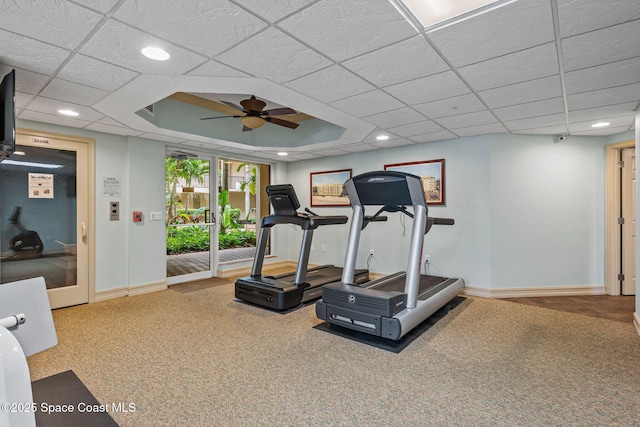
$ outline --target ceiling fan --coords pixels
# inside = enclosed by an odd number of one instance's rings
[[[240,118],[243,124],[243,131],[250,131],[258,128],[262,126],[267,122],[292,129],[296,129],[299,124],[274,116],[280,116],[298,114],[295,110],[286,107],[264,110],[266,103],[252,95],[251,98],[240,101],[241,107],[224,100],[222,102],[238,111],[238,115],[218,116],[201,118],[201,120],[205,120],[225,118]]]

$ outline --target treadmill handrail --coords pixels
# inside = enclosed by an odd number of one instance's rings
[[[304,230],[317,229],[319,226],[344,224],[348,221],[348,217],[344,215],[322,216],[315,216],[300,214],[295,215],[297,216],[287,215],[271,215],[263,217],[261,221],[261,228],[273,227],[274,225],[287,224],[291,224],[300,226]]]

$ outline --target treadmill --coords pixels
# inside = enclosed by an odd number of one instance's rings
[[[394,171],[379,171],[361,174],[347,181],[345,185],[353,210],[353,214],[344,268],[341,282],[332,283],[322,287],[322,299],[316,303],[316,314],[318,318],[331,324],[392,340],[398,340],[453,299],[464,287],[464,281],[459,278],[449,278],[420,274],[420,262],[424,236],[434,224],[454,224],[452,219],[427,217],[427,207],[421,179],[415,175]],[[373,217],[383,212],[400,212],[413,218],[407,272],[400,272],[372,281],[360,286],[353,279],[361,229],[366,223],[364,206],[383,206]],[[407,206],[413,206],[413,213],[407,210]]]
[[[235,283],[235,297],[249,303],[276,310],[288,310],[310,300],[319,298],[322,294],[321,287],[327,283],[339,281],[343,273],[343,269],[332,265],[325,265],[309,268],[308,264],[314,230],[321,226],[340,224],[345,224],[348,220],[348,216],[321,216],[314,213],[307,208],[305,213],[298,213],[297,209],[301,207],[292,184],[266,186],[266,192],[275,214],[261,218],[260,233],[250,276],[238,279]],[[296,271],[275,276],[261,274],[271,229],[274,225],[291,224],[300,226],[304,232]],[[369,270],[358,269],[351,272],[354,283],[363,283],[369,280]]]

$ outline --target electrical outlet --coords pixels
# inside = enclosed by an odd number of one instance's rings
[[[325,252],[326,248],[325,245],[322,245],[321,247],[321,251],[324,252]]]
[[[428,263],[430,262],[430,255],[425,255],[425,262]]]
[[[374,249],[370,249],[369,254],[371,256],[375,255],[374,254]]]

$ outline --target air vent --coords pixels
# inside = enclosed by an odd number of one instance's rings
[[[177,150],[170,153],[170,156],[175,159],[177,159],[198,158],[197,154],[187,152],[179,151]]]
[[[154,104],[152,104],[147,106],[143,109],[152,116],[154,116]]]

